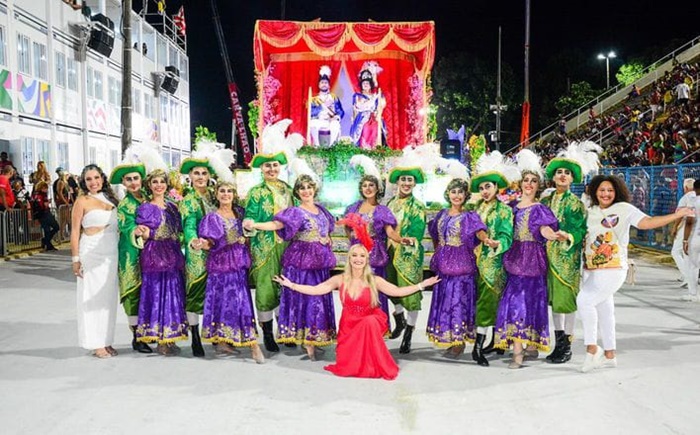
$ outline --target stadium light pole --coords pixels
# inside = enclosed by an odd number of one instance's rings
[[[617,57],[615,52],[614,51],[610,51],[607,55],[601,53],[596,57],[600,60],[605,60],[606,62],[606,88],[607,90],[610,86],[610,69],[609,65],[610,63],[610,59],[615,58]]]

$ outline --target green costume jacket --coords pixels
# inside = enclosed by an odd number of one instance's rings
[[[414,237],[417,241],[415,246],[400,245],[391,241],[389,250],[390,262],[387,268],[387,278],[399,287],[417,284],[423,280],[423,268],[424,250],[422,243],[426,228],[426,217],[424,204],[412,195],[403,199],[396,197],[392,198],[387,205],[394,214],[398,222],[397,229],[401,237]],[[395,304],[399,304],[409,311],[417,311],[421,309],[422,294],[420,291],[402,298],[392,298]]]
[[[505,286],[506,274],[502,261],[503,254],[511,247],[513,239],[513,213],[511,207],[496,199],[489,203],[481,200],[476,203],[475,210],[487,227],[488,238],[501,242],[496,250],[483,244],[478,245],[476,249],[477,263],[480,278],[490,291],[499,295]]]
[[[587,229],[587,215],[585,207],[581,200],[568,190],[562,194],[554,193],[540,201],[550,208],[558,220],[560,230],[567,232],[571,236],[569,242],[551,241],[547,242],[549,301],[555,313],[572,313],[576,311],[576,297],[580,289],[581,271],[581,258],[583,247],[583,243]]]
[[[190,190],[178,204],[179,211],[181,215],[186,259],[186,266],[185,271],[187,300],[186,307],[187,312],[202,313],[203,311],[204,296],[206,284],[206,263],[207,251],[203,250],[191,250],[189,246],[191,241],[198,237],[198,226],[204,215],[216,209],[216,208],[209,198],[205,198],[199,195],[195,190]]]
[[[118,264],[118,268],[120,295],[120,300],[124,305],[125,312],[129,316],[137,316],[141,284],[141,272],[139,260],[141,250],[137,245],[135,240],[134,231],[136,228],[136,211],[138,207],[142,202],[136,199],[131,193],[127,193],[117,207],[118,225],[120,236],[118,244],[118,251],[119,255]]]

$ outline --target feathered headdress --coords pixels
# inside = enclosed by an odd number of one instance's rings
[[[367,61],[363,63],[360,74],[360,81],[367,79],[371,79],[374,85],[374,87],[378,87],[378,82],[377,78],[378,74],[382,72],[383,70],[376,61]]]
[[[376,187],[383,192],[383,181],[379,170],[375,163],[372,159],[367,156],[361,154],[357,154],[350,158],[349,164],[354,168],[358,166],[362,167],[365,175],[370,175],[376,177],[381,185]]]
[[[413,176],[418,184],[425,182],[426,174],[435,172],[442,157],[439,150],[439,145],[434,143],[429,143],[413,147],[408,146],[403,149],[403,154],[398,159],[389,174],[389,181],[395,184],[399,177],[403,175],[409,175]]]
[[[444,173],[448,175],[452,178],[461,178],[469,183],[470,177],[469,169],[463,164],[459,160],[440,158],[438,162],[438,168]]]
[[[529,172],[533,173],[537,175],[541,181],[544,181],[544,172],[541,165],[541,157],[529,149],[525,148],[518,152],[515,157],[517,164],[517,166],[521,174],[525,172]]]
[[[322,181],[318,174],[311,168],[305,160],[297,157],[297,152],[304,144],[304,140],[303,136],[297,133],[293,133],[287,134],[287,131],[292,122],[290,119],[284,119],[265,127],[261,135],[261,152],[255,156],[251,162],[251,167],[258,167],[266,161],[274,160],[278,161],[282,164],[288,164],[289,171],[297,178],[302,174],[306,174],[312,177],[316,184],[320,187]]]
[[[479,185],[487,181],[492,182],[500,188],[505,188],[511,183],[518,181],[521,177],[521,173],[517,166],[512,160],[505,157],[498,151],[493,151],[487,154],[483,154],[476,162],[476,174],[472,176],[471,185],[471,192],[478,192]]]
[[[160,152],[153,146],[149,143],[143,143],[139,144],[132,144],[125,152],[121,163],[113,169],[110,175],[110,184],[120,184],[123,176],[131,172],[140,172],[143,179],[149,173],[156,169],[160,169],[167,172],[168,166],[165,162]]]
[[[194,159],[208,160],[210,168],[213,170],[218,180],[234,183],[235,181],[233,174],[230,167],[235,161],[235,152],[231,149],[225,148],[224,144],[215,142],[208,139],[200,139],[196,144],[196,150],[191,154]]]
[[[564,168],[569,169],[572,173],[574,183],[580,183],[587,175],[597,172],[599,165],[599,159],[598,154],[602,152],[602,148],[592,141],[576,142],[575,141],[570,143],[566,149],[558,153],[557,157],[551,160],[547,166],[546,170],[547,176],[551,179],[559,168]]]
[[[331,69],[328,65],[324,65],[320,67],[319,72],[319,81],[321,80],[325,80],[330,81],[330,78],[332,73]]]
[[[367,224],[359,214],[355,213],[348,213],[345,217],[339,220],[337,224],[346,226],[350,228],[354,231],[356,237],[369,253],[372,250],[374,243],[368,231]]]

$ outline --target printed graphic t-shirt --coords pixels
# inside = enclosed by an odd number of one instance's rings
[[[603,210],[598,206],[589,207],[587,222],[588,228],[584,249],[585,263],[584,267],[588,270],[605,269],[628,269],[627,259],[630,227],[638,225],[647,215],[631,204],[624,202],[619,202]]]

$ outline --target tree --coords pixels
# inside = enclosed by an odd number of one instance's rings
[[[629,85],[634,82],[645,74],[644,70],[644,66],[641,62],[637,61],[633,61],[621,66],[619,70],[615,75],[615,76],[619,83],[623,84],[625,86]]]
[[[496,89],[497,67],[495,61],[489,62],[469,53],[463,52],[457,52],[441,58],[436,65],[432,78],[434,94],[432,102],[437,106],[437,115],[438,137],[444,135],[447,128],[457,128],[464,123],[468,133],[480,123],[482,132],[494,123],[493,116],[489,110],[489,105],[495,104],[496,96]],[[508,65],[502,63],[502,103],[509,106],[508,111],[504,113],[502,120],[503,130],[519,131],[520,114],[515,105],[515,83],[513,71]]]
[[[571,89],[568,93],[558,99],[554,104],[556,108],[560,113],[565,114],[582,106],[597,97],[602,92],[599,90],[593,89],[590,83],[583,81],[572,84]]]

